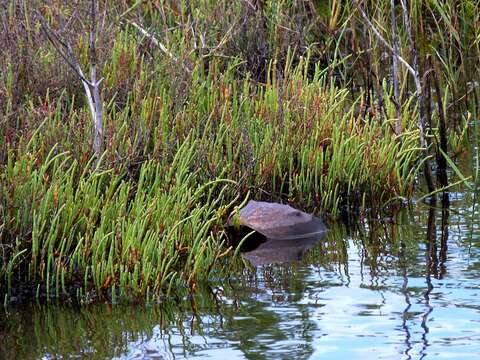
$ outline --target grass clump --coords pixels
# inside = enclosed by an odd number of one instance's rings
[[[82,14],[88,14],[88,6],[26,1],[1,4],[0,17],[9,30],[0,34],[0,42],[7,45],[0,63],[0,292],[8,298],[22,295],[34,297],[67,295],[86,299],[93,294],[103,298],[158,299],[183,286],[194,290],[197,281],[222,274],[221,260],[229,251],[223,225],[228,214],[247,197],[288,202],[296,206],[338,217],[345,210],[355,210],[358,214],[412,197],[426,151],[419,147],[418,112],[407,76],[401,77],[400,116],[401,134],[395,134],[396,109],[392,94],[388,61],[374,36],[358,20],[349,1],[268,1],[246,2],[207,1],[116,2],[101,1],[97,42],[99,74],[102,78],[104,154],[99,162],[91,156],[93,126],[80,83],[41,33],[35,9],[72,44],[82,66],[88,63],[88,30]],[[464,101],[478,93],[474,85],[460,82],[479,50],[478,31],[468,23],[479,18],[467,1],[460,7],[465,17],[453,17],[455,5],[448,2],[411,3],[412,25],[419,45],[420,59],[436,47],[434,62],[442,85],[452,90],[443,96],[445,110],[459,109],[463,115]],[[452,132],[450,141],[460,153],[467,126],[468,113],[446,124]],[[366,8],[373,22],[389,29],[389,1]],[[439,109],[432,108],[429,135],[434,149]],[[142,35],[132,23],[143,25],[167,50],[159,48],[149,37]],[[409,48],[405,33],[399,30],[399,46],[405,54]],[[459,44],[462,35],[471,42]]]
[[[141,166],[138,180],[133,184],[111,170],[92,172],[89,166],[80,169],[78,163],[65,153],[55,154],[55,148],[48,154],[45,162],[38,167],[35,163],[34,149],[15,160],[10,153],[2,178],[3,206],[4,227],[2,234],[4,265],[0,274],[6,282],[1,282],[4,291],[19,283],[38,286],[22,290],[39,292],[35,295],[71,295],[72,284],[80,297],[92,290],[114,300],[116,296],[131,298],[168,294],[172,286],[183,282],[195,287],[196,276],[208,277],[215,263],[222,255],[215,250],[221,248],[221,238],[210,230],[221,223],[225,205],[223,193],[229,183],[222,181],[198,184],[198,172],[191,171],[192,156],[196,148],[195,141],[186,139],[176,153],[172,163],[167,168],[153,161],[147,161]]]
[[[7,291],[16,284],[29,284],[29,292],[58,296],[76,291],[75,296],[93,292],[112,298],[160,296],[183,284],[194,288],[196,280],[208,278],[215,269],[215,263],[228,252],[222,245],[226,241],[221,229],[227,214],[249,191],[259,198],[282,198],[293,203],[324,210],[335,216],[341,207],[354,204],[364,209],[371,204],[375,195],[379,202],[398,196],[409,197],[417,171],[411,169],[419,154],[417,143],[418,132],[413,130],[404,134],[400,142],[392,132],[388,122],[365,121],[350,108],[346,93],[319,78],[308,81],[299,65],[280,86],[274,78],[261,88],[250,87],[249,79],[237,82],[228,73],[220,74],[213,67],[206,80],[198,81],[189,94],[188,106],[173,117],[161,112],[149,119],[149,106],[156,106],[155,94],[144,94],[139,106],[129,99],[122,111],[111,110],[108,125],[113,128],[111,142],[113,151],[107,151],[97,169],[93,169],[93,158],[82,163],[84,156],[73,152],[71,139],[58,137],[61,119],[57,109],[27,141],[21,138],[16,148],[9,148],[0,180],[2,197],[3,290]],[[118,157],[127,156],[132,146],[145,160],[119,164]],[[131,118],[124,113],[138,116],[141,122],[134,125],[142,139],[130,137]],[[84,109],[72,111],[72,117],[84,116]]]

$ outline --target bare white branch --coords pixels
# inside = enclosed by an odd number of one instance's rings
[[[364,19],[366,23],[370,28],[375,35],[379,40],[391,54],[397,58],[407,69],[413,76],[415,76],[415,72],[412,66],[401,56],[397,53],[394,49],[385,39],[380,33],[378,29],[375,26],[369,19],[361,7],[356,0],[352,0],[358,10]]]
[[[184,70],[190,73],[192,71],[182,62],[161,43],[154,35],[150,33],[134,21],[126,20],[126,21],[137,29],[140,33],[146,37],[164,53],[168,56],[176,63],[181,65]]]
[[[55,49],[79,78],[83,86],[94,125],[94,133],[93,150],[98,161],[101,157],[103,144],[103,115],[102,104],[99,86],[103,79],[97,80],[97,61],[95,45],[96,31],[97,3],[95,0],[91,0],[90,17],[91,15],[91,24],[89,40],[90,80],[87,79],[74,53],[71,45],[68,40],[64,39],[55,31],[51,28],[43,16],[37,11],[36,13],[40,21],[42,30],[47,38]]]
[[[362,8],[356,0],[352,0],[358,10],[361,14],[367,24],[379,40],[390,52],[394,56],[404,65],[412,76],[415,84],[417,103],[419,108],[418,129],[419,131],[420,145],[428,155],[428,149],[429,145],[426,137],[425,124],[425,101],[422,89],[422,85],[419,70],[418,59],[414,41],[412,31],[409,15],[405,0],[400,0],[402,8],[404,25],[406,29],[413,61],[413,65],[411,65],[402,57],[398,53],[382,36],[380,33],[368,18]],[[429,190],[431,193],[434,189],[431,173],[431,169],[428,157],[427,155],[424,162],[424,173]]]
[[[95,0],[92,0],[91,5],[91,27],[89,41],[90,74],[91,80],[90,92],[93,97],[95,109],[94,110],[94,125],[95,130],[93,148],[99,159],[102,153],[103,133],[103,112],[101,98],[100,99],[99,81],[97,81],[97,71],[96,66],[97,61],[95,44],[96,34],[96,23],[97,5]]]

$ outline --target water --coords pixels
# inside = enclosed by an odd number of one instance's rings
[[[310,251],[301,262],[293,264],[267,265],[229,282],[200,286],[195,297],[175,303],[147,306],[114,306],[99,304],[82,308],[46,306],[33,306],[9,309],[0,326],[0,358],[11,359],[54,359],[58,358],[177,359],[185,358],[256,359],[477,359],[480,352],[480,227],[472,193],[452,193],[449,211],[418,204],[412,211],[403,211],[391,219],[364,222],[353,229],[335,225],[323,241]]]

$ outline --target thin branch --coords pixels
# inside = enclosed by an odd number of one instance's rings
[[[84,88],[87,99],[92,116],[94,116],[95,110],[93,99],[90,90],[93,84],[88,80],[86,78],[75,56],[74,56],[72,48],[69,42],[62,40],[58,34],[50,27],[44,17],[37,11],[37,15],[40,20],[42,30],[47,38],[55,49],[65,61],[77,75],[80,79]]]
[[[415,76],[415,71],[412,67],[403,57],[399,55],[385,39],[371,21],[370,21],[365,13],[361,7],[356,0],[352,0],[356,7],[359,11],[367,24],[371,29],[375,35],[390,53],[398,59],[407,69],[412,75],[413,76]]]
[[[392,56],[392,73],[394,92],[394,103],[396,114],[397,119],[395,123],[395,131],[398,136],[401,132],[400,107],[400,94],[399,85],[398,81],[399,77],[398,60],[396,56]],[[395,9],[395,0],[390,0],[391,6],[391,24],[392,34],[393,48],[394,52],[398,54],[399,50],[398,44],[397,29]]]
[[[406,28],[412,54],[413,66],[408,63],[404,58],[399,55],[397,51],[387,42],[369,19],[361,7],[356,0],[352,0],[358,10],[361,14],[367,24],[382,44],[403,64],[413,77],[416,89],[416,96],[420,114],[419,117],[417,126],[419,131],[420,145],[424,150],[427,155],[428,153],[428,144],[425,131],[425,104],[421,81],[419,73],[419,68],[417,54],[413,38],[410,20],[405,0],[400,0],[402,8],[403,14],[404,25]],[[429,192],[433,192],[434,188],[431,172],[430,162],[427,156],[424,162],[424,173]]]
[[[412,57],[414,73],[413,74],[416,90],[420,114],[418,124],[420,135],[420,145],[424,148],[427,154],[429,145],[426,136],[425,126],[426,122],[425,102],[420,75],[420,69],[418,61],[418,56],[412,32],[411,21],[410,23],[409,12],[405,0],[400,0],[402,8],[403,18],[410,46]],[[428,189],[431,193],[435,188],[432,177],[430,162],[427,157],[424,163],[424,173]]]
[[[97,73],[96,64],[97,62],[95,45],[96,31],[96,21],[97,5],[95,0],[92,0],[91,5],[91,27],[89,41],[90,73],[92,86],[90,87],[90,91],[93,95],[95,109],[94,114],[94,124],[95,130],[93,147],[98,159],[100,158],[102,152],[103,134],[103,114],[99,86],[99,82],[97,82]]]
[[[419,92],[419,95],[421,95],[421,85],[419,73],[418,58],[417,53],[412,34],[411,25],[409,17],[408,10],[406,6],[405,0],[400,0],[401,5],[402,9],[404,24],[406,28],[407,35],[409,42],[412,55],[413,66],[412,68],[413,72],[412,74],[414,77],[416,87]]]
[[[440,143],[439,145],[444,154],[448,154],[448,140],[447,136],[446,115],[439,82],[436,72],[433,68],[433,64],[431,64],[432,68],[431,74],[433,81],[434,86],[437,97],[438,109],[438,115]],[[443,186],[448,186],[447,162],[445,157],[442,153],[441,155],[437,153],[438,172],[437,176],[442,187]],[[429,59],[431,60],[431,56]]]
[[[81,81],[91,86],[90,81],[86,79],[74,55],[71,47],[69,43],[62,40],[59,36],[48,24],[44,17],[37,10],[36,13],[40,21],[42,30],[45,35],[49,41],[55,49],[76,74],[80,77]]]
[[[214,48],[209,51],[209,53],[204,55],[203,57],[206,58],[211,56],[219,49],[224,46],[227,41],[232,38],[232,32],[237,24],[235,22],[227,31],[220,41]]]
[[[150,33],[134,21],[126,20],[127,22],[133,26],[143,35],[152,41],[154,45],[155,45],[164,53],[168,56],[175,62],[181,65],[184,70],[190,73],[192,71],[172,53],[152,34]]]
[[[102,103],[100,93],[99,86],[103,79],[97,80],[96,55],[95,45],[96,29],[97,3],[95,0],[91,0],[91,7],[90,11],[91,23],[89,41],[90,81],[87,79],[73,51],[71,44],[66,40],[61,38],[56,31],[51,28],[45,18],[37,11],[35,12],[40,21],[42,30],[46,37],[55,49],[75,73],[79,78],[84,88],[85,93],[94,125],[94,135],[93,148],[97,161],[101,158],[103,139],[103,120]]]

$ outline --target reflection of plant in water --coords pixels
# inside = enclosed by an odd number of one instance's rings
[[[302,261],[297,264],[275,264],[264,266],[257,270],[246,263],[238,261],[234,271],[240,274],[243,265],[243,272],[242,281],[257,289],[259,282],[266,288],[272,291],[294,292],[296,287],[305,276],[305,264],[321,272],[326,272],[342,274],[348,277],[352,262],[358,262],[362,276],[369,275],[364,278],[370,280],[370,284],[365,286],[373,286],[381,277],[394,276],[404,277],[406,272],[411,276],[423,277],[426,273],[430,273],[437,278],[441,278],[445,272],[448,246],[449,220],[448,195],[441,206],[437,205],[438,209],[431,206],[423,211],[423,204],[416,205],[422,210],[413,212],[409,210],[401,211],[390,217],[384,217],[377,215],[363,218],[361,221],[351,222],[348,227],[335,223],[331,224],[326,237],[306,253]],[[427,258],[418,254],[422,252],[425,247]],[[353,253],[358,255],[355,259],[351,259]]]
[[[256,285],[260,281],[270,290],[292,291],[292,283],[299,285],[298,278],[305,276],[304,266],[308,264],[319,271],[338,272],[348,276],[349,268],[349,251],[358,251],[363,271],[368,272],[372,278],[387,274],[395,274],[398,268],[412,266],[416,264],[419,245],[419,234],[421,230],[417,224],[401,224],[407,220],[407,213],[398,213],[394,219],[372,218],[353,224],[348,229],[340,224],[331,224],[326,238],[318,243],[313,249],[309,250],[299,264],[274,264],[262,267],[260,272],[262,276],[259,281],[255,268],[245,272],[244,280]]]
[[[12,313],[7,319],[7,336],[2,337],[4,343],[0,343],[2,349],[9,349],[9,353],[6,358],[17,358],[21,359],[40,358],[45,355],[77,354],[89,357],[102,358],[110,358],[124,354],[128,348],[128,343],[144,340],[152,336],[152,330],[156,324],[163,328],[175,323],[176,319],[182,316],[182,312],[173,305],[140,307],[122,306],[100,305],[78,308],[68,307],[60,308],[56,306],[34,306]],[[29,333],[33,336],[25,336]]]
[[[298,329],[295,325],[288,329],[280,329],[278,325],[282,320],[281,315],[267,308],[267,303],[258,300],[266,294],[259,291],[252,296],[250,289],[228,286],[224,286],[221,294],[204,284],[199,284],[196,295],[187,297],[178,303],[168,302],[160,305],[132,306],[98,304],[82,308],[47,306],[34,306],[10,313],[5,322],[5,329],[0,329],[0,335],[5,331],[6,336],[0,336],[0,348],[9,350],[5,354],[6,359],[20,359],[39,358],[46,356],[59,357],[71,354],[99,359],[125,356],[132,347],[139,348],[152,339],[161,354],[175,354],[191,355],[207,347],[207,339],[211,339],[208,346],[215,346],[212,338],[222,344],[229,342],[238,343],[243,352],[253,356],[261,354],[269,348],[269,344],[261,345],[255,340],[266,337],[280,341],[298,336]],[[292,348],[292,356],[298,353],[299,358],[306,358],[314,351],[309,345],[300,349]],[[302,329],[312,328],[307,310],[299,306],[298,310],[303,322]],[[231,306],[230,299],[236,299],[240,307]],[[301,335],[308,342],[308,330]],[[258,328],[253,323],[261,324]]]
[[[3,337],[0,347],[9,348],[7,358],[20,358],[39,357],[43,355],[82,354],[87,357],[109,358],[126,354],[130,351],[144,351],[151,345],[161,354],[176,354],[182,357],[200,355],[205,351],[226,348],[237,350],[247,357],[253,358],[282,350],[285,357],[308,358],[313,352],[313,344],[324,330],[323,311],[331,311],[336,301],[332,294],[341,296],[348,289],[353,304],[362,306],[357,316],[366,316],[384,309],[385,302],[395,306],[391,313],[396,322],[395,332],[401,331],[403,335],[402,349],[407,356],[423,351],[427,353],[432,340],[429,327],[436,310],[437,295],[433,296],[437,271],[430,262],[435,252],[438,262],[438,275],[442,275],[442,224],[448,224],[446,217],[442,221],[440,203],[437,208],[423,209],[423,205],[418,205],[422,211],[414,214],[403,212],[389,220],[367,219],[348,229],[338,224],[331,225],[327,238],[308,253],[301,262],[292,264],[275,264],[254,269],[245,266],[239,257],[236,271],[244,275],[223,283],[220,276],[212,283],[198,282],[195,295],[189,296],[186,290],[181,301],[133,308],[120,305],[112,307],[101,305],[85,307],[81,309],[34,307],[9,316],[1,332],[9,335]],[[355,289],[373,294],[366,304],[356,297]],[[456,245],[450,245],[451,252]]]

